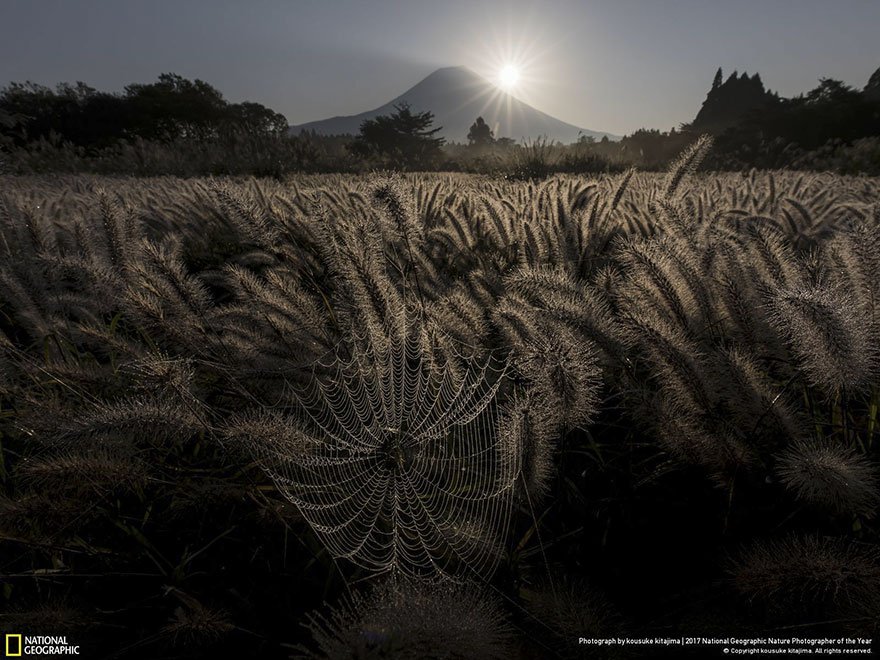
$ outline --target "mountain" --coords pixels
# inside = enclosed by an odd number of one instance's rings
[[[340,116],[289,127],[292,134],[304,131],[325,135],[358,134],[362,121],[394,112],[394,106],[403,102],[409,103],[413,111],[431,111],[435,118],[434,126],[443,127],[439,134],[449,141],[465,143],[469,128],[480,115],[493,130],[494,137],[509,137],[518,141],[524,138],[534,139],[542,136],[565,143],[575,142],[580,134],[600,139],[606,135],[611,139],[618,139],[615,135],[580,128],[557,119],[532,107],[500,89],[468,68],[460,66],[438,69],[406,92],[376,109],[349,116]]]

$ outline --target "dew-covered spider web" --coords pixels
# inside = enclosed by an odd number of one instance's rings
[[[512,488],[518,472],[519,448],[515,439],[498,436],[496,395],[507,369],[490,358],[482,363],[458,356],[443,357],[418,321],[360,343],[354,357],[331,364],[330,377],[316,378],[312,386],[298,395],[304,411],[295,442],[263,449],[264,465],[281,490],[297,507],[334,557],[345,558],[371,572],[400,571],[408,575],[457,577],[472,572],[490,574],[499,558],[510,513]]]

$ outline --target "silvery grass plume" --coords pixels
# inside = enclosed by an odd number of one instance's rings
[[[562,430],[569,430],[587,424],[598,409],[601,375],[592,343],[577,336],[564,326],[558,329],[542,323],[542,331],[514,350],[514,362],[517,369],[531,385],[533,402],[546,410],[549,418],[557,422],[553,425]]]
[[[486,203],[486,224],[493,220],[497,224],[487,231],[482,241],[478,229],[479,221],[484,218],[483,214],[473,208],[471,203],[466,203],[462,207],[452,210],[447,210],[442,220],[426,232],[426,246],[443,266],[443,271],[457,277],[490,264],[497,265],[503,254],[505,262],[512,257],[514,240],[510,237],[517,231],[512,221],[507,220],[508,215],[491,203]]]
[[[14,498],[0,496],[0,535],[22,540],[37,545],[54,545],[75,537],[80,531],[101,514],[95,508],[85,505],[83,501],[67,497],[60,498],[48,493],[36,492],[18,493]]]
[[[551,645],[560,658],[583,658],[583,650],[575,642],[580,637],[596,639],[607,639],[624,635],[624,622],[612,604],[599,592],[584,582],[568,579],[557,581],[555,585],[540,583],[522,592],[527,611],[544,626],[535,631],[536,636]],[[627,651],[619,647],[597,647],[590,647],[589,657],[602,658],[614,658],[627,657]],[[547,629],[553,632],[553,641],[547,634]]]
[[[783,484],[796,498],[809,504],[838,514],[861,515],[871,515],[880,503],[880,485],[876,467],[862,454],[831,439],[820,441],[813,439],[796,442],[778,456],[776,471]]]
[[[699,334],[712,324],[716,315],[706,283],[704,268],[695,252],[697,248],[676,237],[663,237],[651,239],[636,239],[618,244],[617,255],[626,278],[616,295],[622,307],[660,316],[680,328]]]
[[[265,269],[261,276],[242,266],[233,265],[224,268],[225,280],[235,300],[223,306],[216,315],[219,332],[222,336],[221,354],[230,355],[240,363],[237,367],[241,373],[295,373],[333,348],[336,341],[324,310],[320,308],[320,299],[306,291],[297,279],[278,269]]]
[[[482,594],[483,590],[467,585],[386,580],[367,594],[356,593],[347,601],[323,614],[313,613],[305,625],[311,633],[315,649],[306,650],[301,657],[334,660],[344,658],[399,658],[403,660],[470,660],[474,658],[505,660],[514,654],[513,633],[503,610],[495,600]]]
[[[55,502],[42,513],[35,511],[32,526],[24,526],[27,534],[37,532],[46,520],[54,524],[56,514],[64,516],[67,506],[85,512],[106,499],[133,494],[141,497],[161,467],[145,457],[157,448],[160,456],[185,443],[198,431],[206,428],[202,415],[203,407],[192,390],[192,373],[184,361],[152,356],[137,365],[127,365],[92,374],[87,361],[80,365],[71,359],[66,371],[20,357],[17,366],[31,378],[32,387],[20,396],[29,404],[15,419],[14,426],[25,441],[24,449],[11,470],[17,485],[14,500],[5,503],[6,519],[14,521],[29,510],[45,493],[51,493]],[[127,391],[113,399],[100,400],[97,393]],[[84,525],[90,516],[83,516]]]
[[[798,438],[804,432],[805,422],[796,412],[784,386],[773,383],[766,365],[752,350],[744,347],[734,346],[717,351],[717,372],[715,376],[719,392],[725,400],[731,417],[748,441],[758,447],[775,447],[784,446],[790,440]]]
[[[506,531],[514,482],[519,472],[518,438],[496,434],[497,393],[505,377],[506,365],[464,359],[457,365],[437,351],[423,322],[409,313],[388,323],[384,336],[371,335],[353,344],[351,359],[337,358],[306,390],[296,394],[302,413],[295,417],[278,413],[264,413],[236,420],[227,428],[226,437],[248,446],[284,495],[293,502],[334,557],[343,557],[373,573],[392,571],[416,576],[482,574],[492,572]]]
[[[527,389],[524,393],[517,395],[502,414],[498,431],[499,437],[506,438],[511,445],[520,447],[521,478],[516,489],[517,499],[527,505],[535,505],[548,495],[555,472],[554,456],[559,429],[558,414],[548,408],[541,396],[534,393],[533,389]]]
[[[782,349],[776,336],[766,319],[766,314],[756,313],[763,305],[765,284],[752,266],[754,260],[742,259],[743,247],[738,243],[719,244],[718,255],[709,273],[714,283],[715,305],[719,321],[719,329],[726,337],[740,345],[751,347],[763,345],[776,352]]]
[[[14,381],[16,372],[13,361],[12,356],[14,354],[13,345],[2,330],[0,330],[0,395],[6,395],[11,393],[15,387]]]
[[[491,296],[482,286],[478,278],[474,277],[468,284],[459,283],[446,294],[428,305],[425,311],[426,315],[442,334],[450,338],[462,353],[475,357],[485,353],[485,348],[489,343],[489,334],[490,330],[487,307],[481,298]]]
[[[165,344],[184,347],[191,353],[198,354],[214,343],[212,324],[213,299],[207,287],[200,279],[189,272],[183,258],[183,247],[179,240],[168,239],[162,242],[142,241],[135,249],[138,255],[128,263],[126,299],[128,313],[144,328],[152,332],[155,338]]]
[[[614,316],[607,297],[602,289],[580,280],[567,270],[559,267],[522,267],[513,271],[504,281],[508,293],[499,301],[493,317],[506,343],[515,350],[536,339],[551,325],[581,336],[584,342],[592,342],[598,350],[603,365],[611,366],[619,361],[623,353],[620,338],[621,326]]]
[[[414,195],[406,190],[401,179],[391,178],[374,187],[371,198],[379,214],[378,226],[381,230],[385,249],[395,266],[391,273],[402,287],[411,287],[421,301],[432,300],[442,295],[448,284],[448,274],[441,272],[432,252],[427,246],[425,220],[419,212]]]
[[[94,323],[107,314],[116,298],[119,280],[114,278],[114,266],[100,249],[100,240],[92,241],[91,249],[82,249],[79,229],[84,223],[80,221],[61,225],[30,208],[23,210],[10,200],[0,200],[0,255],[0,302],[17,327],[27,333],[34,342],[41,342],[50,337],[64,337],[77,342],[80,338],[77,328],[78,323]],[[57,356],[60,352],[56,342],[48,350]]]
[[[712,376],[710,355],[680,326],[651,311],[641,315],[638,307],[627,308],[627,344],[639,362],[638,367],[643,375],[632,382],[644,402],[644,409],[637,412],[653,429],[660,444],[679,460],[705,467],[722,483],[727,483],[732,474],[753,461],[753,452],[736,431],[719,413],[719,394],[716,381]]]
[[[141,443],[151,446],[169,446],[190,437],[196,432],[206,427],[198,409],[191,401],[179,395],[161,391],[137,394],[107,401],[91,401],[80,402],[78,411],[69,410],[75,406],[60,409],[44,404],[34,404],[32,414],[19,419],[17,425],[23,434],[47,446],[61,448],[92,439],[102,441],[120,438],[127,443]]]
[[[783,288],[773,291],[768,302],[771,323],[788,341],[801,369],[810,383],[829,394],[834,394],[842,390],[852,392],[861,390],[870,385],[877,376],[878,348],[871,335],[871,318],[838,287],[827,285],[806,285],[793,288]]]
[[[745,263],[754,280],[761,283],[764,288],[776,288],[783,287],[792,288],[802,285],[808,278],[808,272],[803,261],[786,235],[773,225],[757,219],[754,224],[749,225],[742,235],[740,245],[735,247],[739,252],[736,256],[741,263]],[[744,250],[749,257],[745,259],[741,256]]]
[[[285,249],[279,219],[266,204],[261,204],[259,200],[237,187],[227,183],[211,180],[206,187],[216,201],[224,217],[239,234],[243,242],[252,244],[269,253]]]
[[[148,464],[141,459],[128,447],[116,447],[102,443],[90,443],[81,447],[77,446],[57,452],[25,458],[17,465],[16,474],[24,488],[32,492],[50,492],[57,496],[62,495],[74,498],[100,498],[116,493],[142,492],[149,479],[150,469]]]
[[[257,379],[261,387],[273,388],[282,377],[301,382],[310,365],[335,349],[340,337],[363,333],[381,336],[384,320],[401,313],[404,292],[409,282],[396,281],[391,272],[401,265],[386,254],[386,234],[396,230],[362,198],[341,199],[331,190],[321,195],[321,203],[310,201],[306,208],[282,204],[285,199],[257,200],[228,186],[219,186],[213,191],[235,228],[258,249],[247,262],[227,263],[222,270],[221,285],[232,294],[234,301],[209,311],[216,336],[207,338],[216,355],[247,380]]]
[[[833,266],[830,275],[835,284],[844,289],[851,300],[858,304],[866,318],[870,319],[870,329],[874,343],[880,343],[880,222],[870,225],[865,222],[856,222],[838,233],[830,240],[826,253],[829,261]]]
[[[877,606],[880,599],[880,555],[876,548],[839,538],[808,536],[790,536],[786,538],[755,542],[741,551],[732,561],[729,568],[734,588],[748,600],[762,605],[776,612],[796,616],[805,612],[830,616],[848,611],[864,614]]]
[[[634,204],[628,219],[630,234],[650,237],[666,233],[690,232],[694,230],[698,216],[685,203],[685,196],[680,191],[681,185],[687,176],[694,174],[712,146],[714,140],[708,135],[702,135],[693,143],[687,147],[669,167],[667,174],[662,183],[653,186],[641,200],[641,204]]]
[[[709,134],[703,134],[696,141],[684,150],[678,158],[670,167],[662,192],[662,198],[669,201],[674,200],[681,184],[685,177],[696,172],[699,166],[710,150],[713,144],[713,139]]]
[[[385,220],[390,223],[390,235],[400,238],[406,247],[413,248],[419,247],[425,242],[424,225],[419,222],[412,196],[405,193],[401,180],[393,178],[382,182],[373,189],[372,198],[379,208]]]
[[[14,426],[26,443],[25,449],[13,468],[18,487],[17,498],[26,498],[35,493],[50,492],[64,497],[70,502],[90,502],[117,494],[143,492],[152,479],[154,465],[143,457],[153,448],[165,453],[188,441],[193,435],[208,428],[204,407],[193,388],[193,373],[188,362],[152,355],[139,362],[92,373],[87,362],[79,364],[71,360],[65,371],[20,357],[17,366],[39,385],[21,393],[21,398],[29,404],[15,417]],[[115,398],[99,399],[100,392],[117,393]]]
[[[536,192],[536,196],[531,208],[510,212],[502,200],[484,200],[488,215],[486,241],[491,241],[497,255],[510,254],[506,248],[515,247],[517,260],[521,267],[553,266],[565,269],[573,274],[586,279],[607,260],[611,240],[623,231],[616,212],[635,172],[631,168],[615,179],[605,181],[603,185],[572,180],[545,182]]]
[[[44,602],[30,603],[26,602],[6,609],[0,616],[0,620],[5,629],[19,631],[24,634],[41,635],[47,630],[57,631],[52,634],[79,634],[95,625],[94,614],[82,605],[78,606],[73,601],[51,592]]]
[[[320,255],[324,238],[319,221],[323,211],[313,196],[300,193],[293,182],[282,191],[266,191],[255,181],[249,187],[211,180],[203,189],[210,202],[206,205],[217,217],[218,223],[223,230],[232,232],[237,240],[232,245],[240,252],[225,260],[225,266],[238,265],[259,272],[268,266],[273,272],[280,272],[296,280],[306,281],[322,271]],[[175,232],[185,234],[191,221]],[[352,213],[351,208],[339,212]],[[190,242],[198,242],[191,237]]]
[[[650,368],[650,379],[654,387],[659,388],[663,398],[673,403],[691,416],[711,416],[715,409],[717,397],[714,385],[711,380],[705,351],[679,327],[653,314],[637,316],[634,308],[628,321],[627,333],[628,345],[646,361]]]
[[[746,442],[738,431],[723,419],[714,419],[684,407],[661,394],[646,393],[649,401],[642,415],[654,431],[660,445],[673,456],[684,463],[702,466],[717,484],[728,487],[737,474],[754,466],[756,462],[755,449]]]
[[[385,251],[380,221],[374,216],[357,216],[341,219],[329,216],[320,209],[316,219],[321,239],[321,256],[333,284],[334,307],[333,312],[336,322],[342,325],[349,335],[366,331],[381,336],[386,319],[399,318],[403,312],[405,294],[411,291],[405,286],[398,286],[391,272],[394,268],[403,269],[401,263],[389,258]]]
[[[235,629],[228,612],[219,608],[205,605],[192,596],[172,587],[166,587],[166,595],[175,595],[181,604],[174,610],[174,615],[159,632],[160,636],[169,644],[176,647],[195,647],[203,651],[209,646],[218,642]]]

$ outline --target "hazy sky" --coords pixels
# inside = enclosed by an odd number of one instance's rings
[[[861,88],[880,63],[880,0],[596,0],[536,2],[341,0],[0,0],[0,85],[27,80],[50,85],[81,80],[101,90],[118,91],[128,82],[150,82],[163,71],[211,82],[231,101],[254,100],[283,113],[291,124],[372,109],[397,96],[438,67],[463,64],[490,78],[507,61],[515,61],[523,71],[516,95],[542,110],[580,127],[623,134],[641,127],[668,129],[694,117],[717,69],[759,71],[768,87],[787,97],[808,90],[822,77],[834,77]]]

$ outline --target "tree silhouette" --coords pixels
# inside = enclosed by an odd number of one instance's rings
[[[396,111],[390,115],[382,115],[363,121],[360,127],[360,132],[350,147],[351,152],[364,157],[381,159],[393,166],[411,169],[430,164],[440,156],[440,149],[445,142],[444,138],[435,136],[443,127],[430,128],[434,121],[434,114],[428,111],[414,113],[406,102],[394,106]]]
[[[288,129],[288,124],[285,116],[255,102],[243,102],[228,105],[227,110],[226,126],[232,130],[238,130],[251,135],[268,135],[278,137],[285,135]]]
[[[715,75],[711,89],[714,90],[720,87],[723,83],[723,76],[722,69],[723,68],[719,67]]]
[[[176,74],[166,73],[160,75],[157,82],[148,84],[132,84],[124,88],[132,117],[133,130],[140,136],[150,139],[170,140],[181,137],[205,139],[216,135],[217,126],[225,117],[227,105],[220,92],[202,80],[190,81]]]
[[[871,76],[867,84],[864,89],[864,94],[869,100],[880,101],[880,68],[877,68]]]
[[[222,94],[208,83],[200,80],[191,81],[173,73],[165,73],[152,83],[127,85],[123,94],[101,92],[81,82],[59,85],[54,89],[31,83],[12,83],[0,90],[0,134],[20,145],[52,136],[62,141],[89,149],[98,149],[113,146],[121,140],[131,141],[139,138],[152,141],[167,142],[183,138],[204,141],[241,133],[253,136],[283,136],[287,129],[287,122],[284,116],[254,102],[231,104],[224,100]]]
[[[473,146],[485,146],[494,143],[493,133],[482,117],[480,116],[470,128],[467,137],[469,143]]]
[[[740,75],[736,70],[722,83],[722,70],[719,68],[715,75],[711,88],[695,119],[688,127],[692,132],[719,134],[743,120],[752,112],[763,109],[774,103],[776,97],[764,87],[759,75],[748,76],[745,72]]]

